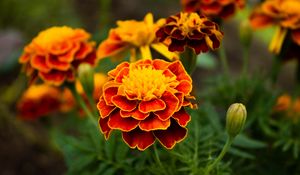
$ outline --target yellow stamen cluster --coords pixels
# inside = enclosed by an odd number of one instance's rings
[[[177,22],[177,26],[179,26],[180,30],[181,30],[183,35],[187,35],[188,34],[195,29],[201,27],[204,20],[200,18],[199,19],[199,15],[195,13],[181,13],[181,17]]]
[[[139,99],[147,101],[156,98],[160,98],[162,95],[166,90],[170,90],[177,86],[178,85],[178,81],[176,80],[176,76],[166,76],[163,74],[163,70],[156,70],[151,67],[144,66],[140,66],[136,67],[131,66],[130,69],[129,75],[124,77],[122,81],[122,85],[126,94],[137,97]]]

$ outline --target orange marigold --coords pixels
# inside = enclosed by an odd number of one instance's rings
[[[300,118],[300,98],[292,99],[292,97],[291,96],[287,94],[282,94],[277,100],[276,104],[273,109],[275,111],[273,112],[278,112],[286,114],[286,116],[294,121],[298,121]]]
[[[24,93],[21,98],[18,102],[17,107],[19,117],[26,120],[31,120],[36,119],[40,117],[45,116],[53,112],[59,111],[60,107],[60,90],[57,88],[46,84],[42,84],[40,85],[33,85],[28,88]]]
[[[174,59],[178,59],[178,55],[174,53],[168,51],[167,46],[162,43],[156,41],[155,33],[159,27],[163,25],[166,19],[161,19],[154,23],[152,14],[148,13],[145,17],[143,21],[129,20],[121,21],[117,21],[117,27],[110,30],[108,38],[101,43],[98,48],[97,53],[97,57],[100,59],[111,56],[118,57],[127,51],[130,51],[132,61],[135,60],[137,53],[141,53],[142,57],[149,58],[151,57],[150,47],[163,55],[171,60]]]
[[[166,24],[161,27],[156,33],[156,36],[160,39],[158,40],[162,42],[168,39],[170,43],[168,49],[173,52],[176,51],[183,52],[186,46],[190,47],[190,48],[194,49],[195,53],[198,54],[201,52],[206,52],[210,49],[215,49],[219,47],[224,34],[219,30],[218,25],[210,20],[204,16],[200,16],[196,13],[180,13],[174,16],[170,16],[166,21]]]
[[[22,55],[19,60],[20,63],[24,64],[24,68],[26,73],[33,80],[37,77],[41,78],[45,82],[54,85],[61,85],[65,81],[74,81],[74,77],[75,71],[80,63],[84,62],[94,64],[96,59],[95,43],[88,41],[90,36],[87,32],[82,29],[73,29],[69,27],[64,26],[62,27],[52,27],[41,32],[31,42],[31,43],[26,46]]]
[[[276,25],[277,27],[276,33],[275,33],[270,45],[270,51],[277,54],[280,53],[281,47],[284,40],[287,34],[287,31],[290,30],[293,41],[300,46],[300,0],[266,0],[259,6],[254,10],[250,17],[250,21],[253,28],[257,28],[257,29],[266,27],[272,25]]]
[[[242,9],[245,5],[245,1],[243,0],[181,0],[182,5],[185,12],[198,12],[207,16],[212,17],[220,17],[226,19],[231,16],[235,13],[237,9]]]
[[[187,134],[186,126],[190,120],[190,115],[185,111],[185,107],[194,107],[190,101],[195,98],[190,95],[192,88],[192,80],[185,70],[181,62],[177,61],[171,63],[158,59],[154,60],[143,60],[133,63],[124,62],[119,65],[108,73],[111,80],[106,83],[103,88],[103,93],[99,100],[97,107],[100,113],[99,126],[106,139],[108,139],[112,130],[118,130],[122,131],[123,140],[132,148],[137,148],[140,150],[144,150],[153,144],[156,139],[164,146],[169,149],[173,148],[176,143],[184,139]]]

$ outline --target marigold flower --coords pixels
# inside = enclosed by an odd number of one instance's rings
[[[39,85],[33,85],[28,88],[24,93],[19,101],[18,100],[17,108],[20,118],[27,120],[32,120],[49,114],[53,112],[59,111],[60,107],[60,91],[58,88],[50,86],[46,84],[43,84]]]
[[[242,9],[245,5],[245,1],[243,0],[181,0],[182,5],[185,12],[198,12],[207,16],[212,17],[220,17],[226,19],[233,15],[237,10],[238,9]]]
[[[101,43],[98,48],[97,53],[97,57],[100,59],[111,56],[116,57],[120,57],[125,51],[130,51],[132,61],[136,59],[137,52],[138,48],[143,58],[151,58],[150,46],[152,48],[166,57],[171,60],[178,59],[178,55],[174,53],[168,51],[167,46],[162,43],[156,41],[155,33],[158,29],[158,28],[164,24],[165,20],[161,19],[154,23],[153,20],[153,15],[149,12],[145,17],[143,21],[129,20],[121,21],[117,21],[117,27],[110,30],[108,38]]]
[[[280,53],[281,47],[284,40],[287,34],[287,31],[290,30],[292,39],[296,44],[300,45],[300,1],[296,0],[266,0],[259,6],[254,10],[250,17],[250,20],[252,27],[257,29],[266,27],[272,25],[276,25],[277,27],[276,33],[275,33],[270,45],[270,51],[277,54]]]
[[[100,113],[99,123],[101,131],[107,140],[113,130],[118,130],[122,131],[123,139],[129,147],[144,150],[153,144],[156,139],[164,146],[168,149],[173,148],[175,144],[179,142],[185,138],[187,134],[186,126],[190,120],[190,115],[185,111],[185,107],[196,107],[189,101],[195,98],[190,95],[192,88],[192,80],[185,70],[180,61],[176,61],[171,63],[158,59],[154,60],[143,60],[133,63],[124,62],[119,65],[108,73],[110,79],[103,87],[103,93],[99,100],[97,107]]]
[[[162,42],[169,39],[170,44],[168,48],[172,52],[176,51],[183,52],[186,46],[192,48],[197,55],[201,52],[206,52],[210,49],[215,49],[219,47],[224,34],[219,30],[218,25],[210,20],[204,16],[200,16],[196,13],[180,13],[174,16],[171,16],[166,20],[166,24],[161,27],[156,33],[156,36],[160,39],[158,40]]]
[[[282,94],[277,100],[276,104],[273,109],[273,111],[278,113],[279,112],[285,114],[286,116],[294,121],[298,121],[300,118],[300,98],[292,99],[292,97],[291,96],[287,94]]]
[[[26,46],[22,55],[19,60],[20,63],[24,64],[25,71],[30,78],[33,80],[37,77],[41,78],[45,82],[57,86],[61,84],[66,81],[74,81],[75,71],[80,63],[85,62],[90,64],[94,64],[96,59],[95,43],[88,41],[90,36],[87,32],[82,29],[73,29],[69,27],[64,26],[62,27],[52,27],[41,32],[31,42],[31,43]]]

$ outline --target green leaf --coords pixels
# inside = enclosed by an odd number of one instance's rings
[[[263,142],[256,140],[254,140],[242,134],[240,134],[234,139],[233,144],[234,146],[238,146],[243,148],[254,149],[262,148],[266,147],[266,144]]]

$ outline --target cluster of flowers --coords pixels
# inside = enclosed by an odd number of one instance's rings
[[[153,144],[157,139],[165,148],[170,149],[187,136],[187,126],[192,117],[186,112],[186,108],[196,108],[195,99],[191,94],[192,90],[192,80],[181,62],[180,54],[188,49],[193,50],[197,54],[219,48],[223,37],[223,32],[221,32],[217,23],[213,22],[213,18],[219,18],[227,19],[235,13],[237,9],[244,7],[244,0],[182,0],[183,11],[167,18],[154,21],[152,13],[147,14],[142,21],[131,20],[117,21],[117,27],[110,30],[108,38],[101,42],[96,50],[95,42],[90,41],[90,34],[82,29],[76,29],[69,27],[52,27],[41,32],[26,46],[22,55],[19,60],[23,67],[24,72],[30,77],[30,86],[18,103],[21,118],[34,119],[54,111],[67,111],[73,108],[76,102],[67,88],[71,84],[77,84],[77,93],[84,97],[85,93],[78,80],[78,67],[84,63],[96,66],[99,60],[108,57],[121,62],[116,68],[108,72],[109,75],[95,74],[94,91],[94,96],[100,116],[98,123],[101,131],[107,140],[113,130],[120,130],[124,141],[129,147],[144,150]],[[164,58],[152,58],[153,51],[160,53]],[[129,62],[121,60],[129,53]]]

